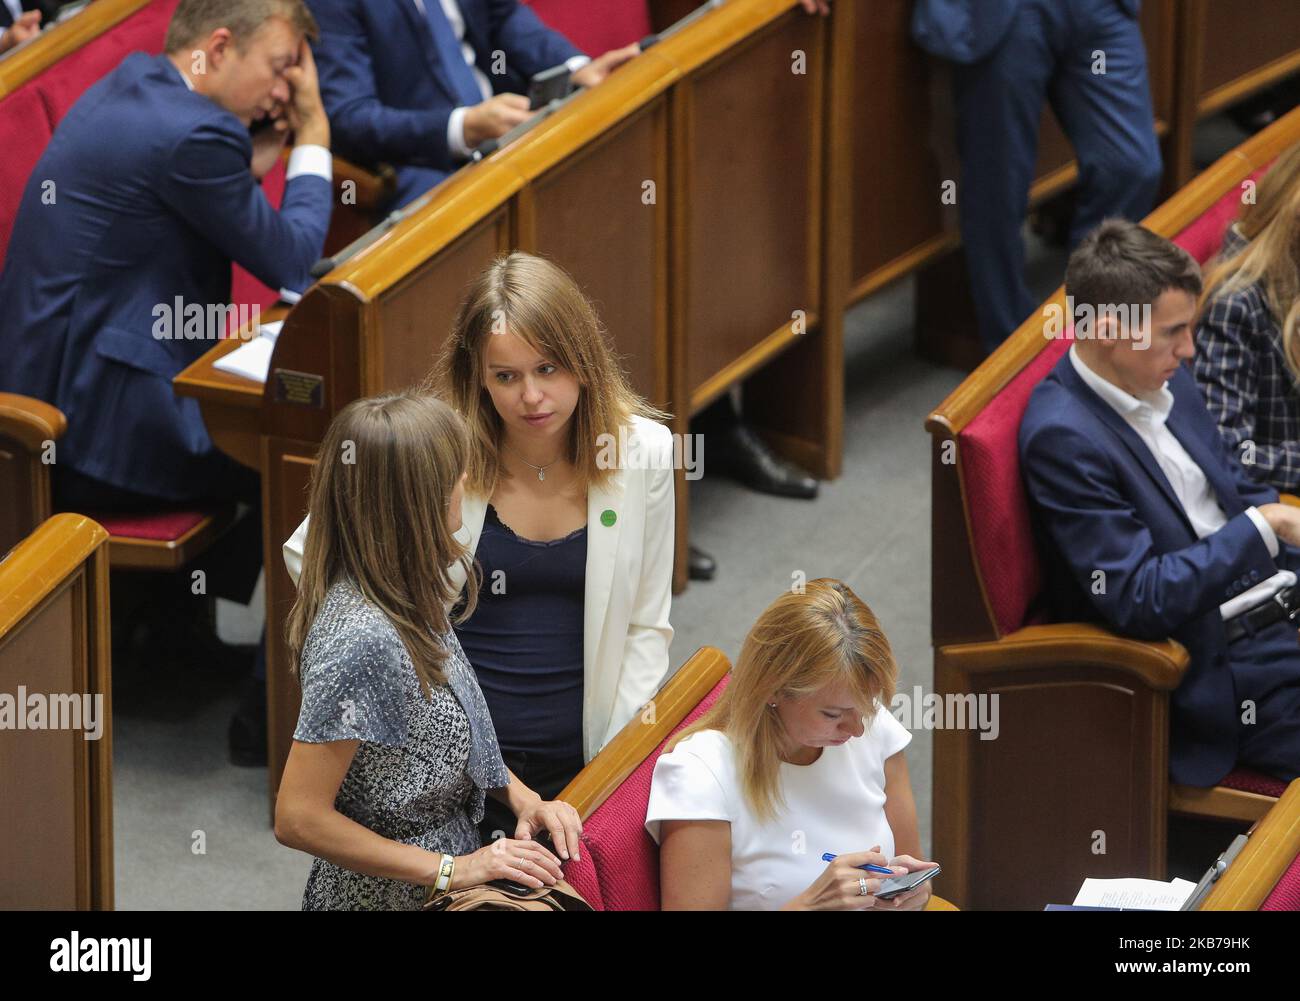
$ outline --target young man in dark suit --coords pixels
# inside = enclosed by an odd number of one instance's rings
[[[1272,593],[1281,586],[1283,602],[1298,606],[1293,578],[1278,573],[1300,569],[1300,510],[1279,504],[1277,492],[1250,479],[1226,451],[1186,362],[1194,356],[1193,327],[1202,278],[1195,260],[1173,244],[1133,223],[1109,219],[1079,245],[1067,268],[1066,289],[1076,326],[1076,342],[1033,393],[1019,432],[1022,471],[1043,545],[1047,597],[1058,617],[1101,621],[1119,633],[1141,639],[1176,638],[1192,655],[1189,670],[1172,697],[1170,772],[1175,782],[1211,787],[1239,764],[1288,780],[1300,776],[1300,650],[1296,628]]]
[[[363,163],[387,162],[398,168],[397,205],[405,204],[431,188],[467,160],[475,147],[502,135],[531,116],[526,94],[529,79],[540,71],[568,62],[577,86],[592,87],[640,51],[636,44],[589,59],[562,35],[546,27],[520,0],[310,0],[310,5],[322,29],[318,54],[322,93],[340,154]]]

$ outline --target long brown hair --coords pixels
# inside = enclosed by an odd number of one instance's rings
[[[1300,343],[1297,339],[1297,330],[1300,325],[1300,145],[1296,145],[1281,155],[1258,183],[1254,202],[1243,207],[1236,225],[1249,244],[1225,260],[1216,258],[1205,284],[1202,306],[1215,294],[1235,292],[1260,282],[1270,313],[1281,331],[1284,356],[1294,375],[1300,379]]]
[[[409,391],[353,401],[334,417],[318,453],[310,488],[310,525],[296,601],[288,618],[288,641],[293,669],[297,674],[306,637],[331,585],[342,575],[349,576],[364,596],[384,613],[397,630],[417,672],[425,695],[446,680],[442,670],[447,654],[438,638],[450,629],[448,609],[459,595],[448,568],[459,561],[466,571],[466,605],[457,622],[473,614],[479,583],[473,559],[448,529],[447,516],[451,495],[468,462],[469,442],[464,423],[448,404],[427,393]]]
[[[848,586],[835,579],[822,578],[808,582],[802,592],[786,592],[763,612],[747,636],[727,687],[710,710],[673,740],[668,749],[689,735],[702,730],[720,730],[728,736],[735,751],[737,771],[745,799],[757,817],[769,821],[783,802],[780,784],[781,749],[787,734],[777,713],[767,703],[777,696],[803,697],[834,683],[842,683],[851,691],[869,726],[877,703],[887,706],[893,698],[898,673],[891,648],[873,612]]]
[[[617,440],[619,430],[634,415],[662,421],[668,416],[652,407],[631,388],[604,334],[594,308],[568,274],[549,260],[520,251],[496,259],[471,283],[457,313],[453,329],[430,380],[465,419],[473,442],[467,488],[478,496],[490,496],[504,470],[500,457],[502,423],[485,384],[485,348],[491,334],[509,331],[576,378],[582,388],[571,423],[567,456],[583,485],[604,484],[615,470],[599,460],[602,434]]]

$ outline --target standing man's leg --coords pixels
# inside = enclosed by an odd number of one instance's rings
[[[1039,126],[1047,88],[1056,60],[1056,47],[1065,32],[1061,13],[1052,9],[1059,0],[1026,0],[1002,41],[991,54],[973,65],[954,65],[954,92],[961,181],[957,194],[962,235],[982,344],[991,352],[1030,315],[1036,304],[1030,293],[1024,276],[1025,252],[1021,235],[1037,153]]]
[[[1074,147],[1079,164],[1079,197],[1070,235],[1070,246],[1075,246],[1107,216],[1120,216],[1139,222],[1153,206],[1162,175],[1162,160],[1155,131],[1144,42],[1137,19],[1127,14],[1118,0],[1068,0],[1070,32],[1060,71],[1049,88],[1049,99]]]

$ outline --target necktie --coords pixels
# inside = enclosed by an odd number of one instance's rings
[[[435,43],[436,53],[450,81],[456,92],[455,96],[460,106],[470,106],[480,103],[483,99],[482,94],[471,70],[464,58],[460,44],[439,0],[423,0],[426,16]]]

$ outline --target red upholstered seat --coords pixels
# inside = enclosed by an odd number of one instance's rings
[[[1246,769],[1236,769],[1220,782],[1220,786],[1277,798],[1285,791],[1287,783],[1279,779]]]
[[[0,149],[5,153],[0,158],[0,265],[9,242],[19,205],[28,180],[53,133],[39,91],[24,86],[0,102]]]
[[[651,20],[646,0],[525,0],[548,26],[562,33],[580,49],[594,57],[614,48],[622,47],[637,41],[651,33]]]
[[[175,541],[193,529],[214,512],[198,510],[178,510],[153,513],[101,514],[89,513],[89,517],[98,522],[112,537],[129,538],[166,542]]]
[[[1286,870],[1260,907],[1261,911],[1300,911],[1300,856],[1297,856]]]
[[[590,816],[584,825],[581,860],[565,865],[566,878],[596,910],[658,910],[660,906],[658,848],[644,827],[654,766],[668,741],[670,734]],[[727,674],[674,730],[675,734],[698,719],[717,699],[730,679]]]

